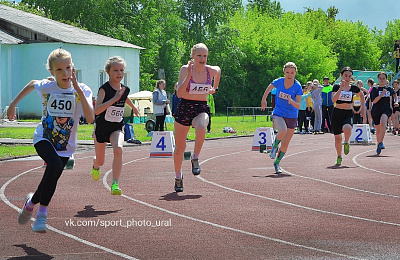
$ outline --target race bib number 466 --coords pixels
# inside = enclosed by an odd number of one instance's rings
[[[73,117],[74,112],[75,110],[76,102],[75,95],[71,94],[50,94],[47,105],[48,114],[54,117]]]
[[[107,108],[105,116],[105,120],[111,122],[121,122],[123,118],[124,112],[124,107],[109,106],[111,107]]]
[[[202,84],[194,83],[190,83],[190,88],[189,93],[192,94],[208,94],[211,88],[211,85]]]

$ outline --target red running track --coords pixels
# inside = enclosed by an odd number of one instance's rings
[[[275,176],[271,160],[267,154],[251,151],[252,137],[206,140],[200,158],[202,173],[197,178],[190,173],[190,161],[183,161],[184,193],[174,193],[173,158],[149,158],[150,146],[125,147],[123,159],[124,165],[120,185],[123,191],[123,196],[111,196],[109,190],[112,150],[107,148],[107,160],[102,170],[102,178],[97,182],[92,180],[90,174],[94,150],[79,151],[75,155],[75,168],[64,172],[49,208],[48,233],[38,234],[31,231],[31,224],[17,225],[18,210],[22,207],[25,195],[33,190],[39,182],[43,172],[42,161],[35,157],[1,162],[0,188],[0,259],[99,259],[400,259],[400,181],[398,148],[400,137],[387,134],[385,141],[386,148],[379,157],[375,155],[375,145],[351,145],[349,155],[345,156],[341,167],[334,167],[336,157],[332,135],[295,135],[281,164],[285,173]],[[193,142],[188,142],[188,150],[193,149]]]

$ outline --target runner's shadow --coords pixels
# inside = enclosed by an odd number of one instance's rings
[[[202,195],[187,195],[179,196],[178,193],[174,192],[161,196],[162,198],[159,200],[172,201],[179,201],[191,199],[198,199],[202,197]]]
[[[76,215],[73,217],[78,217],[87,218],[96,217],[110,214],[118,212],[122,210],[106,211],[96,211],[93,207],[93,205],[88,205],[84,207],[85,209],[81,211],[78,211]]]
[[[369,155],[365,157],[369,157],[372,158],[381,157],[391,157],[393,156],[381,155],[375,154],[373,155]]]
[[[55,257],[46,254],[39,251],[35,248],[30,247],[25,244],[20,244],[18,245],[14,245],[15,247],[19,247],[23,249],[26,253],[27,254],[26,256],[22,256],[9,258],[7,259],[18,260],[33,259],[48,260],[52,259]]]
[[[265,175],[261,176],[257,175],[252,176],[252,177],[257,178],[279,178],[288,177],[292,177],[292,176],[288,174],[284,174],[283,173],[279,174],[275,174]]]
[[[351,167],[342,165],[340,166],[335,165],[326,167],[328,169],[345,169],[354,168],[358,168],[356,167]]]

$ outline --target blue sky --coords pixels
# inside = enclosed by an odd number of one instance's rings
[[[290,11],[304,13],[304,7],[309,7],[315,10],[319,8],[323,9],[325,12],[330,6],[334,6],[340,10],[336,18],[340,20],[350,20],[354,22],[360,21],[372,29],[375,27],[384,31],[386,27],[386,22],[396,19],[400,19],[400,0],[278,0],[281,4],[283,10],[287,12]],[[247,4],[247,0],[243,0],[243,4]]]

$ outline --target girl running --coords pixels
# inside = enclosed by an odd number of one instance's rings
[[[59,179],[69,158],[75,151],[77,144],[77,131],[80,116],[84,113],[88,123],[94,122],[94,117],[92,105],[92,92],[90,88],[82,83],[78,83],[76,77],[71,55],[68,51],[60,48],[51,52],[47,60],[47,68],[55,79],[55,81],[46,79],[44,80],[33,80],[28,83],[14,99],[11,103],[7,112],[8,117],[11,121],[15,119],[15,108],[21,100],[35,89],[38,91],[42,104],[42,117],[41,122],[37,127],[33,137],[34,146],[38,154],[44,161],[47,164],[41,181],[35,192],[31,193],[26,196],[25,203],[19,215],[18,220],[18,224],[26,224],[31,218],[35,205],[39,203],[39,207],[36,219],[32,226],[32,230],[36,232],[46,232],[47,212],[48,206],[55,191]]]
[[[105,151],[107,143],[111,143],[114,157],[112,167],[113,178],[111,188],[111,195],[121,195],[122,191],[119,187],[119,180],[122,169],[122,157],[124,138],[123,126],[124,128],[123,116],[126,102],[133,110],[136,116],[140,116],[138,110],[128,96],[130,89],[126,86],[120,83],[124,76],[126,65],[125,60],[117,56],[108,59],[105,66],[105,70],[109,76],[109,80],[99,88],[98,94],[94,111],[96,115],[95,128],[95,151],[96,155],[93,160],[93,167],[91,173],[93,179],[97,181],[100,176],[100,167],[105,163]]]
[[[302,87],[298,81],[294,78],[297,72],[297,67],[294,62],[289,62],[284,65],[283,70],[285,76],[272,81],[265,91],[261,101],[261,110],[263,111],[267,108],[267,103],[266,99],[268,95],[273,88],[277,89],[275,109],[274,109],[272,117],[274,125],[278,130],[270,155],[271,160],[277,158],[274,162],[275,173],[282,173],[282,170],[280,166],[280,162],[287,151],[291,139],[294,133],[296,125],[297,125],[298,111],[300,107],[301,99],[301,95],[303,94]],[[278,150],[279,150],[278,156],[276,157]],[[279,149],[280,142],[281,144]]]
[[[207,65],[208,49],[206,45],[202,43],[197,43],[191,50],[191,59],[188,64],[181,67],[177,89],[177,95],[181,100],[174,115],[175,119],[175,146],[174,157],[175,179],[175,192],[183,192],[183,178],[181,169],[183,157],[186,146],[186,141],[188,132],[191,126],[195,128],[196,134],[194,152],[191,159],[192,167],[192,173],[197,176],[201,171],[199,164],[199,157],[205,138],[206,131],[209,120],[210,108],[207,103],[207,95],[215,93],[218,89],[221,72],[220,67]]]
[[[387,74],[384,72],[380,72],[378,75],[379,84],[372,89],[370,95],[371,101],[373,104],[371,111],[372,118],[375,125],[377,142],[378,143],[376,151],[378,155],[380,154],[382,149],[385,149],[383,142],[386,130],[386,126],[388,119],[392,114],[392,110],[390,102],[390,96],[395,100],[394,107],[399,107],[397,96],[395,92],[391,87],[387,86]]]
[[[337,153],[337,159],[335,164],[340,167],[342,160],[342,131],[344,134],[344,142],[343,147],[344,153],[346,156],[349,152],[349,140],[351,135],[352,129],[353,107],[353,101],[354,95],[358,96],[362,106],[364,106],[364,96],[362,92],[359,87],[349,84],[352,80],[353,71],[350,67],[346,67],[341,70],[340,76],[342,77],[342,81],[340,83],[333,86],[332,95],[332,101],[336,104],[333,111],[332,118],[332,126],[333,132],[335,139],[335,146]]]

